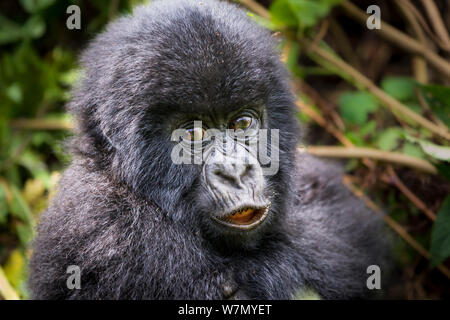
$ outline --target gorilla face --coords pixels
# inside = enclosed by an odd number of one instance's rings
[[[206,238],[235,246],[252,246],[265,233],[273,230],[283,217],[290,187],[289,168],[293,168],[294,154],[297,137],[293,99],[286,81],[286,74],[267,32],[249,20],[245,13],[228,4],[215,2],[166,1],[139,9],[133,18],[124,17],[114,23],[90,45],[81,59],[86,74],[75,94],[69,109],[79,118],[78,152],[93,159],[96,164],[107,170],[116,181],[123,182],[162,210],[175,223],[194,232],[201,231]],[[251,144],[258,141],[260,129],[279,129],[279,144],[276,149],[267,151],[279,154],[279,171],[272,175],[264,175],[259,155],[252,151]],[[177,164],[173,159],[173,149],[181,145],[184,151],[201,150],[201,162]],[[180,134],[174,142],[173,132],[177,130]]]
[[[193,202],[197,204],[197,212],[204,217],[201,224],[213,230],[212,234],[216,237],[226,234],[225,239],[228,243],[231,235],[246,238],[252,230],[261,227],[269,215],[273,191],[267,182],[261,166],[257,147],[262,145],[258,139],[261,129],[265,128],[265,109],[261,104],[237,109],[221,116],[205,115],[197,115],[197,121],[188,121],[177,129],[178,134],[174,138],[179,141],[179,148],[174,148],[172,154],[172,161],[180,150],[188,156],[183,159],[188,163],[198,164],[199,169],[192,191],[194,195]]]

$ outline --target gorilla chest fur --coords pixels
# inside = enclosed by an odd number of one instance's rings
[[[298,261],[291,243],[282,235],[270,234],[255,242],[254,247],[242,250],[242,247],[224,247],[221,241],[215,242],[211,238],[205,237],[201,230],[186,228],[185,225],[176,228],[177,224],[163,224],[158,226],[152,225],[152,231],[146,233],[145,239],[146,245],[141,248],[142,252],[133,254],[134,258],[140,255],[144,257],[141,266],[134,264],[136,268],[145,267],[146,278],[140,279],[146,283],[135,284],[139,287],[144,286],[148,291],[142,293],[145,297],[150,298],[170,299],[174,298],[217,299],[289,299],[300,288],[302,279],[298,271]],[[156,230],[166,230],[163,234]],[[128,272],[130,268],[122,268]]]

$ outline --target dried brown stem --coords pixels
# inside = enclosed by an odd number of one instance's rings
[[[14,129],[29,130],[72,130],[74,127],[72,122],[64,120],[39,119],[15,119],[10,122],[10,126]]]
[[[446,29],[445,25],[442,20],[438,10],[434,2],[429,0],[421,0],[422,4],[426,11],[432,26],[440,40],[446,50],[450,50],[450,38]]]
[[[427,45],[427,40],[423,31],[416,17],[409,7],[406,3],[407,0],[394,2],[405,17],[415,36],[423,45]],[[428,76],[426,60],[420,56],[415,55],[412,59],[412,63],[413,67],[414,75],[417,81],[421,83],[428,83]]]
[[[358,197],[364,201],[369,208],[382,215],[383,220],[401,237],[409,244],[420,254],[427,259],[430,259],[430,253],[410,235],[405,229],[389,216],[383,213],[383,211],[370,199],[363,193],[361,189],[355,186],[349,176],[345,175],[342,180],[345,185]],[[450,279],[450,270],[442,264],[436,266],[446,277]]]
[[[317,123],[330,133],[345,146],[352,147],[353,143],[349,140],[337,129],[326,120],[323,116],[318,113],[313,109],[302,101],[301,100],[297,100],[296,104],[302,112],[303,112],[311,118]]]
[[[383,21],[380,29],[374,29],[378,34],[395,45],[413,53],[423,56],[430,64],[434,66],[435,70],[446,76],[448,78],[450,78],[450,63],[416,40],[406,35],[402,32]],[[365,26],[368,16],[367,14],[349,1],[343,1],[341,6],[346,14]]]
[[[427,115],[436,123],[436,125],[442,128],[447,128],[445,124],[437,117],[434,114],[429,106],[428,102],[426,100],[423,95],[423,94],[419,88],[416,88],[415,91],[419,102],[422,107]]]
[[[437,169],[432,164],[425,160],[400,153],[391,152],[370,148],[350,147],[328,146],[310,146],[306,148],[306,152],[318,156],[325,157],[348,158],[365,158],[397,164],[409,167],[431,174],[437,174]]]
[[[426,204],[421,200],[407,188],[405,184],[400,180],[392,166],[388,166],[387,171],[389,175],[388,179],[389,182],[394,184],[415,206],[425,213],[425,215],[431,219],[433,221],[437,220],[436,219],[436,214],[426,206]]]
[[[313,88],[307,83],[301,79],[294,79],[295,85],[299,92],[303,92],[314,100],[314,101],[333,121],[336,127],[341,131],[345,131],[345,126],[341,118],[333,105],[331,105]]]
[[[306,40],[302,41],[308,46],[312,53],[316,54],[320,57],[333,65],[352,78],[355,84],[361,85],[374,95],[376,97],[386,106],[390,109],[392,113],[398,117],[398,113],[403,115],[432,132],[450,141],[450,131],[446,128],[442,128],[408,108],[400,102],[387,94],[366,77],[354,68],[338,57],[318,46],[311,46],[311,42]]]
[[[436,44],[442,49],[446,50],[445,46],[441,41],[437,35],[433,33],[433,32],[429,26],[425,19],[419,10],[408,0],[399,0],[404,6],[408,8],[409,11],[413,13],[418,22],[422,27],[423,29],[427,34],[434,42]],[[432,45],[432,43],[428,42],[427,45],[428,46]],[[432,48],[434,52],[435,51],[433,46]]]
[[[358,70],[362,70],[360,61],[359,57],[355,54],[355,50],[352,47],[352,45],[347,35],[341,25],[334,18],[330,17],[329,19],[330,23],[330,27],[329,30],[333,37],[333,43],[337,46],[338,50],[347,61],[354,67]]]
[[[435,217],[435,213],[428,209],[420,199],[407,187],[403,183],[397,176],[394,171],[391,172],[387,172],[381,176],[384,181],[388,183],[398,182],[393,184],[412,202],[417,205],[419,209],[423,211],[432,221]],[[307,105],[301,101],[297,101],[297,104],[302,111],[309,116],[320,125],[333,135],[344,145],[348,147],[354,147],[353,143],[344,136],[341,132],[336,129],[331,125],[319,114]],[[365,165],[369,168],[373,170],[376,166],[374,162],[367,158],[363,158],[362,160]]]

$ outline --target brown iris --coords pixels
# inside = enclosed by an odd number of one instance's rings
[[[230,123],[230,129],[237,130],[245,130],[249,128],[251,126],[252,122],[252,118],[248,116],[242,116],[232,120]]]
[[[207,135],[206,132],[206,130],[200,127],[193,127],[195,128],[186,129],[186,130],[183,136],[183,139],[187,141],[200,141],[205,139]]]

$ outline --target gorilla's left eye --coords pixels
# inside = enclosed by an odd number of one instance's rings
[[[251,126],[252,122],[252,118],[248,116],[242,116],[232,120],[229,125],[230,129],[237,130],[242,129],[240,130],[245,130],[249,128]]]
[[[206,130],[200,127],[193,127],[195,128],[186,129],[186,130],[183,136],[183,139],[190,142],[195,141],[199,141],[204,140],[207,136]]]

